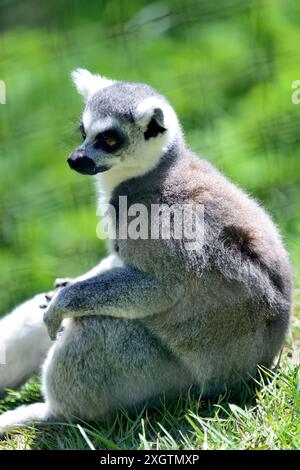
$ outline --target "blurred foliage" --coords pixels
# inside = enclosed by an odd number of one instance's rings
[[[6,81],[8,102],[0,107],[0,314],[38,291],[49,290],[56,276],[76,275],[90,268],[105,252],[105,246],[95,237],[97,220],[92,179],[70,172],[66,164],[66,156],[80,140],[75,132],[82,104],[69,80],[70,71],[79,66],[118,79],[148,82],[169,98],[181,118],[190,146],[213,162],[227,175],[259,199],[270,211],[281,229],[293,259],[296,274],[300,265],[299,247],[300,217],[300,107],[291,103],[292,82],[300,78],[300,5],[298,1],[246,0],[169,0],[156,2],[147,0],[107,0],[39,2],[35,0],[0,0],[0,79]]]

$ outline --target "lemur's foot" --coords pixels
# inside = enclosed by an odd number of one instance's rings
[[[57,278],[54,283],[54,287],[56,288],[60,288],[65,287],[69,285],[73,282],[73,279],[71,278]]]

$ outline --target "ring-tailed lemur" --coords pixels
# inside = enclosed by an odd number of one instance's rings
[[[0,416],[0,428],[4,429],[34,420],[68,419],[103,420],[114,414],[120,407],[133,408],[162,395],[174,397],[196,385],[206,397],[234,387],[254,374],[258,363],[269,367],[282,346],[290,317],[292,276],[289,260],[277,230],[267,213],[252,199],[223,176],[207,162],[197,157],[188,149],[175,112],[167,101],[148,85],[109,80],[81,69],[73,73],[73,80],[86,101],[81,124],[83,142],[68,159],[70,167],[83,174],[96,175],[100,196],[104,194],[118,213],[120,196],[127,196],[128,204],[139,203],[148,208],[155,204],[167,205],[192,203],[204,205],[204,242],[188,250],[184,240],[170,239],[117,238],[111,247],[111,254],[88,274],[70,282],[58,281],[60,287],[49,302],[42,323],[42,314],[38,307],[40,296],[20,307],[0,323],[0,336],[6,350],[7,364],[0,366],[0,388],[15,386],[32,374],[48,352],[42,374],[43,391],[45,402],[18,408]],[[65,324],[62,333],[55,339],[63,319]],[[46,325],[54,344],[48,339]]]

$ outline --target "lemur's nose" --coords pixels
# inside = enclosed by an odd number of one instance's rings
[[[76,171],[80,173],[85,174],[92,175],[96,173],[96,167],[94,161],[90,158],[84,155],[80,154],[78,154],[74,152],[67,160],[68,163],[70,167],[71,168]]]

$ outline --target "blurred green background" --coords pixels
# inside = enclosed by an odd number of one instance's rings
[[[83,104],[69,79],[70,71],[79,66],[118,79],[148,82],[169,98],[181,118],[190,146],[215,164],[218,168],[262,202],[281,229],[292,258],[297,280],[300,267],[299,243],[300,221],[300,105],[291,104],[292,83],[300,77],[300,1],[177,0],[157,2],[144,0],[53,1],[45,2],[31,0],[0,0],[0,79],[5,81],[7,89],[7,103],[0,106],[0,314],[4,313],[18,302],[38,292],[51,289],[55,277],[78,275],[91,267],[105,254],[105,246],[96,236],[95,195],[92,178],[72,173],[66,163],[67,155],[81,139],[75,131]]]

